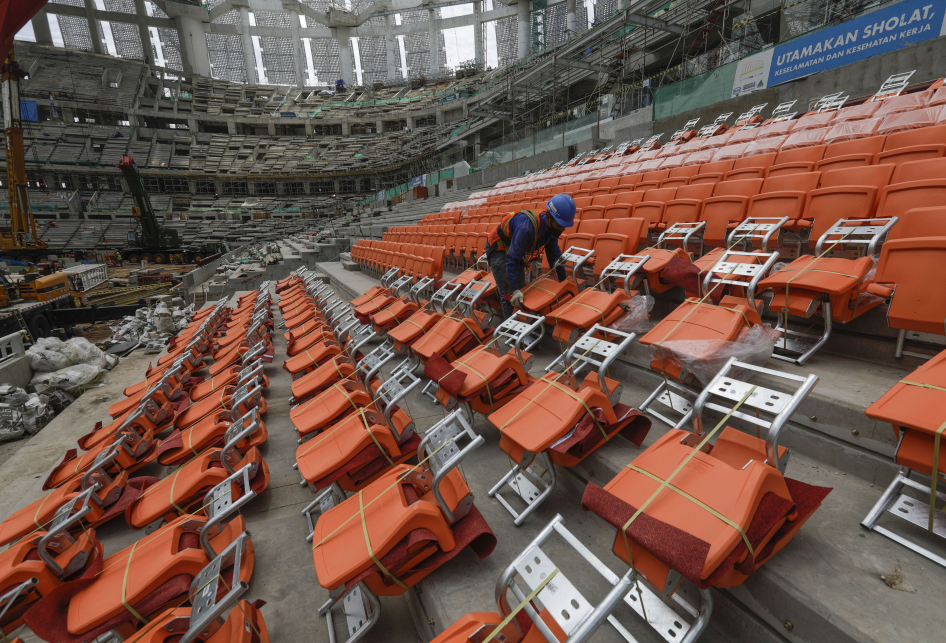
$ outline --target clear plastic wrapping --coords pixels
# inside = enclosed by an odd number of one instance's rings
[[[927,91],[905,94],[887,99],[881,102],[880,106],[874,115],[883,118],[894,114],[926,108],[932,96],[932,92]]]
[[[653,308],[654,304],[654,298],[648,295],[637,295],[619,304],[625,312],[608,327],[623,332],[645,333],[649,328],[649,314]]]
[[[823,127],[819,129],[811,129],[797,130],[787,137],[779,150],[783,151],[813,146],[822,144],[827,132]]]
[[[682,166],[702,165],[702,164],[711,162],[717,150],[713,149],[705,149],[689,154],[683,161]]]
[[[741,143],[737,144],[731,144],[717,150],[713,156],[712,162],[727,160],[734,160],[740,158],[744,155],[745,150],[748,146],[748,143]]]
[[[880,107],[880,103],[867,102],[860,105],[845,107],[840,110],[835,118],[834,122],[837,123],[871,118]]]
[[[39,394],[49,389],[59,389],[73,394],[87,389],[104,385],[108,380],[105,369],[87,364],[77,364],[53,372],[43,373],[37,373],[32,379],[30,383]]]
[[[736,341],[714,340],[690,340],[668,341],[652,346],[653,359],[675,360],[684,369],[694,375],[704,385],[708,384],[731,358],[754,365],[761,366],[770,358],[779,335],[769,324],[753,326],[743,330]]]
[[[870,137],[875,135],[882,119],[876,118],[867,118],[863,119],[839,122],[832,126],[825,135],[823,142],[827,144]]]
[[[751,128],[744,128],[737,131],[731,136],[726,145],[729,146],[748,143],[754,140],[758,137],[760,131],[760,127],[755,127]]]
[[[809,114],[804,116],[798,120],[796,126],[792,129],[793,134],[806,130],[815,129],[821,129],[826,127],[834,120],[838,113],[837,111],[825,111],[827,112]]]
[[[699,151],[708,150],[714,150],[724,146],[728,143],[733,135],[733,132],[728,131],[721,134],[703,139],[699,141],[699,145],[695,148]]]
[[[944,108],[934,107],[924,109],[912,110],[890,115],[883,119],[877,131],[878,134],[885,135],[901,131],[916,129],[932,126],[936,124]]]
[[[756,155],[777,153],[780,149],[782,144],[787,140],[788,135],[781,135],[764,138],[760,138],[747,145],[742,154],[742,158]]]

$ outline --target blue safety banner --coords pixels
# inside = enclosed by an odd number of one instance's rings
[[[36,101],[26,100],[20,99],[20,117],[22,121],[38,122],[38,110]]]
[[[776,85],[829,69],[844,65],[901,48],[911,46],[928,39],[940,36],[943,32],[946,0],[905,0],[898,3],[847,22],[791,41],[775,48],[772,59],[768,86]]]
[[[734,78],[732,97],[746,94],[902,48],[942,35],[946,32],[946,0],[903,0],[903,1],[832,27],[825,28],[739,60]]]

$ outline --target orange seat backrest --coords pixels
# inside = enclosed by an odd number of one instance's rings
[[[905,329],[942,335],[944,331],[943,321],[946,317],[946,288],[930,286],[929,276],[946,273],[946,237],[930,237],[926,238],[906,238],[887,242],[883,245],[875,277],[877,283],[896,283],[896,289],[887,312],[887,321],[891,328]],[[946,216],[946,212],[939,215]]]
[[[606,207],[603,214],[603,219],[610,220],[630,217],[632,212],[632,205],[622,204],[615,204]]]
[[[748,179],[732,181],[724,181],[716,184],[713,194],[714,197],[725,196],[741,196],[750,197],[759,193],[763,183],[763,179],[757,178],[755,179]]]
[[[890,182],[896,166],[890,164],[852,168],[844,168],[832,170],[823,173],[821,180],[821,187],[826,188],[853,185],[868,185],[876,187],[879,191]]]
[[[809,162],[813,163],[821,160],[824,156],[827,146],[823,144],[804,147],[796,148],[779,152],[774,165],[780,165],[790,163],[800,163]]]
[[[911,209],[899,215],[899,221],[890,231],[887,237],[887,242],[899,239],[930,237],[946,237],[946,205]]]
[[[594,247],[596,259],[595,266],[595,274],[600,275],[601,271],[619,255],[635,252],[638,245],[646,233],[646,222],[637,218],[624,218],[610,221],[607,233],[599,234],[595,239]]]
[[[893,133],[888,136],[884,147],[884,151],[894,150],[913,146],[935,144],[946,144],[946,125],[939,125],[939,126],[919,128]]]
[[[595,235],[607,232],[610,221],[602,219],[593,219],[589,220],[582,220],[579,225],[577,231],[578,234],[586,234]]]
[[[931,160],[907,162],[897,166],[890,181],[891,184],[912,181],[934,180],[939,179],[946,179],[946,158],[940,158]]]
[[[613,205],[628,205],[632,206],[642,201],[646,193],[643,192],[630,191],[632,192],[623,192],[617,194]]]
[[[801,173],[778,176],[765,179],[759,194],[786,191],[799,191],[808,192],[817,188],[821,177],[821,172],[809,172],[805,173]]]
[[[614,194],[602,194],[602,195],[593,196],[591,206],[606,206],[615,203],[615,200],[618,196]]]
[[[684,166],[678,167],[671,169],[667,178],[688,178],[694,176],[700,172],[700,165],[686,165]]]
[[[731,159],[729,160],[715,161],[701,165],[699,171],[698,175],[702,174],[717,173],[724,173],[733,169],[735,161],[735,159]]]
[[[592,197],[578,197],[574,199],[576,208],[580,209],[591,205]]]
[[[846,219],[868,218],[873,216],[881,193],[893,173],[894,165],[881,165],[838,169],[825,172],[822,177],[821,188],[810,192],[801,218],[811,221],[810,239],[814,242],[839,220]]]
[[[703,208],[703,201],[711,196],[715,187],[714,183],[689,185],[678,188],[674,199],[667,203],[664,210],[663,221],[668,228],[676,223],[688,223],[698,221]]]
[[[669,168],[665,170],[660,170],[650,171],[645,173],[642,178],[642,182],[658,182],[664,179],[669,177],[670,172]]]

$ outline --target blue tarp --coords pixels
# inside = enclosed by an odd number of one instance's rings
[[[20,104],[21,120],[26,121],[37,122],[39,121],[38,116],[37,102],[35,101],[25,100],[21,99]]]

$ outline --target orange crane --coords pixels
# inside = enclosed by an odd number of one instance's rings
[[[45,4],[47,0],[0,0],[0,53],[4,58],[0,80],[2,84],[2,104],[4,124],[4,138],[10,214],[8,225],[6,221],[0,221],[0,252],[6,257],[30,261],[47,250],[47,243],[38,237],[35,221],[31,210],[27,188],[23,134],[20,111],[19,80],[24,75],[17,64],[13,49],[13,40],[16,34]]]

